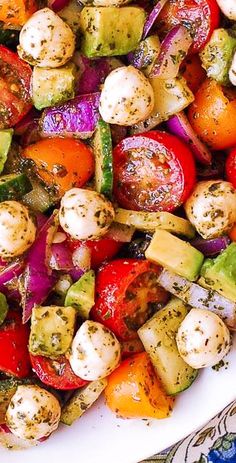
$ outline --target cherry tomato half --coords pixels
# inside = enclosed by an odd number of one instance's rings
[[[71,250],[73,251],[77,249],[81,246],[87,246],[91,251],[91,269],[97,269],[104,261],[108,261],[112,259],[117,254],[123,244],[119,242],[112,239],[105,238],[98,240],[92,240],[84,241],[74,240],[68,237],[68,244]]]
[[[2,21],[8,26],[23,26],[30,17],[37,9],[37,5],[35,0],[1,0],[0,17],[0,21]]]
[[[133,136],[125,139],[115,147],[113,152],[114,168],[114,193],[117,200],[122,207],[133,210],[154,211],[172,211],[186,201],[195,183],[196,172],[194,159],[191,151],[183,142],[173,135],[164,132],[156,131],[151,131],[142,134]]]
[[[32,107],[30,93],[30,86],[32,71],[30,67],[27,63],[20,59],[18,55],[0,44],[0,92],[1,96],[0,100],[0,129],[12,128]]]
[[[0,371],[20,378],[26,377],[30,374],[31,368],[30,360],[28,350],[29,328],[28,324],[22,324],[21,313],[11,310],[10,309],[4,322],[0,328]]]
[[[41,140],[34,144],[29,146],[23,151],[22,156],[31,160],[34,161],[37,173],[40,177],[48,186],[54,187],[58,188],[61,195],[66,191],[74,187],[80,187],[84,185],[92,175],[94,171],[94,158],[91,149],[81,141],[70,138],[59,138],[55,137]]]
[[[195,101],[190,105],[188,113],[190,122],[197,135],[214,150],[223,150],[232,147],[236,144],[236,89],[223,87],[213,80],[206,79],[201,86],[195,95]]]
[[[169,0],[162,10],[157,21],[157,30],[161,36],[166,35],[166,33],[170,31],[172,27],[178,24],[181,24],[185,26],[191,31],[193,38],[193,44],[190,50],[193,54],[199,52],[209,40],[213,31],[218,27],[220,20],[220,11],[216,0]]]
[[[35,355],[30,354],[30,358],[33,369],[41,381],[46,384],[56,389],[63,390],[69,390],[79,388],[84,386],[88,382],[75,375],[70,366],[70,363],[64,355],[59,356],[58,358],[54,360],[47,357],[42,356],[38,355],[34,356]]]
[[[227,158],[226,165],[226,174],[227,180],[233,184],[234,188],[236,188],[236,148],[234,148],[230,153]]]
[[[168,298],[167,292],[158,285],[157,278],[160,271],[158,266],[155,266],[146,260],[126,259],[118,259],[105,264],[99,269],[96,280],[96,292],[95,305],[91,311],[91,317],[111,329],[120,340],[126,341],[138,338],[137,332],[138,328],[147,320],[158,305],[166,302]]]
[[[191,56],[186,58],[181,65],[180,70],[181,75],[186,79],[187,84],[191,91],[195,94],[199,88],[206,78],[206,73],[204,69],[203,69],[201,65],[201,61],[198,55],[193,55]]]

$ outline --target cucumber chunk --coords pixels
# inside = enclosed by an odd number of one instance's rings
[[[65,406],[63,407],[61,417],[61,422],[67,425],[72,425],[75,420],[81,417],[84,412],[96,401],[103,391],[107,385],[107,381],[105,378],[100,380],[94,381],[90,383],[82,389],[78,390]]]
[[[12,141],[13,133],[14,132],[13,129],[9,129],[5,130],[0,130],[0,174],[3,170],[4,166],[7,159],[8,152],[9,152]]]
[[[95,183],[96,191],[105,195],[111,198],[112,194],[113,186],[113,169],[112,146],[112,140],[110,127],[107,123],[102,120],[99,120],[95,134],[93,142],[95,157]]]
[[[30,181],[27,176],[23,173],[19,174],[11,174],[0,177],[0,202],[8,200],[17,200],[21,199],[24,195],[32,190],[32,186]]]
[[[0,293],[0,326],[4,321],[8,312],[9,307],[8,306],[7,300],[4,294]]]
[[[176,342],[176,337],[178,329],[188,312],[188,308],[181,300],[174,298],[162,309],[159,311],[138,330],[138,334],[143,344],[145,349],[149,355],[157,374],[160,378],[168,395],[174,395],[179,393],[188,388],[197,377],[198,371],[186,364],[179,354]]]

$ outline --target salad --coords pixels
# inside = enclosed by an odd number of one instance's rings
[[[104,393],[107,406],[118,416],[124,418],[168,418],[175,406],[175,397],[193,384],[202,369],[222,365],[231,345],[232,334],[236,326],[236,0],[159,0],[153,4],[152,0],[128,2],[123,0],[47,0],[1,0],[0,11],[0,335],[0,432],[33,443],[43,440],[58,428],[59,424],[72,425]]]

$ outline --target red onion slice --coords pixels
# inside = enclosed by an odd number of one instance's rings
[[[40,122],[42,135],[46,137],[65,136],[73,136],[84,139],[91,137],[96,128],[97,123],[100,117],[99,108],[100,93],[94,93],[92,94],[80,95],[63,104],[53,107],[45,109]]]
[[[62,242],[63,243],[54,243],[50,246],[50,250],[51,254],[49,262],[49,266],[53,269],[61,271],[63,270],[66,271],[70,271],[74,266],[72,260],[72,255],[66,243]]]
[[[163,8],[167,2],[167,0],[159,0],[147,18],[147,19],[144,26],[142,39],[145,39],[155,22],[158,16]]]
[[[183,60],[186,56],[189,49],[193,41],[190,34],[188,29],[181,25],[175,25],[171,30],[166,36],[161,45],[160,52],[151,70],[150,77],[159,77],[163,79],[175,78],[178,74],[180,65]]]
[[[168,128],[171,133],[177,136],[188,144],[189,144],[192,151],[197,161],[203,164],[210,165],[212,160],[211,154],[207,147],[200,141],[191,126],[184,112],[180,112],[172,117],[166,122]]]
[[[61,11],[64,8],[69,4],[70,0],[48,0],[48,7],[52,9],[55,12]]]
[[[206,240],[200,237],[198,237],[191,241],[191,245],[197,249],[201,252],[207,257],[214,256],[225,250],[230,243],[231,242],[228,236],[224,236],[213,239]]]

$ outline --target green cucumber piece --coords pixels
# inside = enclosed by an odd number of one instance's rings
[[[23,173],[19,174],[11,174],[0,177],[0,202],[8,200],[17,200],[21,199],[24,195],[32,190],[32,186],[30,181],[27,176]]]
[[[138,334],[150,358],[159,378],[160,378],[168,395],[174,395],[179,393],[188,388],[197,377],[198,371],[189,366],[181,357],[178,350],[176,342],[176,337],[178,329],[188,312],[188,308],[180,299],[174,298],[163,308],[159,311],[138,330]]]
[[[7,159],[7,157],[12,141],[13,131],[14,133],[13,129],[8,129],[6,130],[0,130],[0,174],[3,170],[4,166]]]
[[[93,270],[90,270],[83,275],[79,280],[70,287],[67,293],[65,300],[65,306],[71,306],[75,308],[80,316],[84,318],[88,319],[89,313],[95,302],[95,274]]]
[[[37,212],[37,211],[42,212],[42,213],[47,211],[50,207],[54,206],[57,201],[57,199],[52,197],[48,191],[46,189],[41,183],[31,179],[31,182],[33,189],[22,198],[22,202],[33,210]]]
[[[98,398],[100,396],[107,385],[107,379],[105,378],[90,383],[82,389],[77,390],[67,404],[63,407],[60,421],[64,424],[68,425],[72,425],[74,421],[81,417],[82,415]]]
[[[4,321],[8,312],[9,307],[8,306],[7,300],[4,294],[0,293],[0,326]]]
[[[93,143],[95,155],[95,183],[96,191],[105,195],[111,198],[112,194],[113,186],[113,169],[112,146],[112,141],[111,132],[109,124],[103,121],[104,120],[99,120],[95,134]]]

